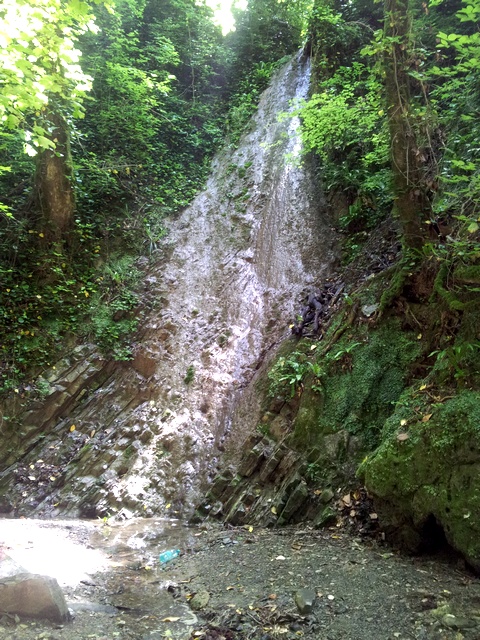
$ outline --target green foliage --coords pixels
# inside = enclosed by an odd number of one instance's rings
[[[256,111],[260,95],[267,87],[273,73],[282,61],[278,63],[261,61],[255,64],[250,72],[240,82],[237,90],[230,100],[230,108],[226,120],[227,129],[231,143],[235,145],[238,144],[240,137],[245,131],[248,123]]]
[[[478,106],[480,102],[479,80],[480,76],[480,35],[476,29],[471,30],[477,23],[480,7],[478,0],[463,0],[463,7],[455,14],[458,22],[450,24],[450,29],[455,29],[457,33],[446,33],[442,30],[437,34],[438,42],[437,64],[433,65],[429,71],[429,80],[435,83],[435,87],[431,94],[431,100],[438,113],[440,124],[448,133],[440,164],[440,187],[434,205],[436,213],[440,216],[451,214],[461,215],[463,220],[468,222],[468,229],[471,234],[478,230],[476,204],[480,195],[480,151],[478,145],[480,130],[478,115]],[[469,220],[465,220],[465,216],[469,216]]]
[[[307,360],[305,354],[296,351],[287,357],[280,357],[269,371],[268,376],[270,381],[269,394],[272,397],[294,398],[296,392],[301,386],[304,378],[308,371]]]
[[[195,369],[193,365],[190,365],[187,369],[186,376],[185,374],[184,380],[185,384],[189,385],[194,379],[195,375]]]
[[[249,0],[247,10],[235,10],[236,30],[227,36],[227,44],[231,51],[231,59],[229,67],[230,81],[230,86],[235,88],[254,66],[261,62],[268,63],[276,61],[295,52],[301,44],[301,33],[305,26],[310,2],[306,0],[279,2],[275,0]]]
[[[315,462],[309,463],[306,467],[305,472],[305,476],[308,480],[312,482],[316,482],[322,479],[323,474],[323,470],[319,464]]]
[[[386,167],[388,159],[388,139],[385,124],[380,81],[371,75],[370,71],[363,63],[353,63],[352,67],[342,67],[329,79],[322,82],[317,93],[305,104],[301,111],[304,141],[308,150],[314,150],[322,160],[325,172],[325,184],[327,189],[344,188],[351,182],[353,188],[357,188],[369,178],[375,184],[370,175],[378,170]],[[340,156],[345,165],[342,169],[343,174],[336,172],[333,164]]]
[[[444,384],[453,378],[459,387],[463,387],[467,381],[473,382],[474,379],[480,375],[480,342],[476,341],[472,342],[458,340],[453,344],[443,349],[432,352],[429,356],[436,356],[435,364],[432,371],[432,375],[437,377],[440,383]]]
[[[102,275],[97,279],[98,285],[98,290],[92,298],[88,311],[91,321],[91,326],[87,325],[87,335],[91,336],[106,356],[118,360],[130,360],[132,356],[130,345],[133,333],[137,326],[136,310],[138,305],[138,297],[134,290],[139,280],[140,272],[135,266],[132,256],[113,257],[105,266]]]
[[[57,105],[61,104],[68,114],[74,117],[84,115],[83,102],[86,92],[91,88],[91,78],[84,74],[78,62],[81,52],[76,48],[79,35],[95,28],[90,6],[82,0],[66,3],[56,0],[4,0],[0,9],[0,79],[0,119],[7,130],[20,130],[23,134],[26,150],[29,155],[35,155],[39,150],[55,148],[55,143],[51,139],[48,129],[48,109],[52,101]]]
[[[339,229],[346,233],[355,234],[373,228],[390,210],[392,202],[391,173],[389,167],[389,142],[384,109],[381,82],[364,63],[355,62],[349,67],[340,67],[331,78],[321,81],[318,86],[318,92],[311,97],[300,110],[302,121],[302,135],[306,151],[314,151],[320,159],[324,187],[329,194],[341,193],[348,204],[339,219]],[[357,241],[353,235],[349,248],[349,258],[354,257],[352,244]]]
[[[122,359],[130,357],[128,342],[136,325],[133,283],[108,271],[122,251],[130,256],[140,252],[153,255],[164,232],[163,217],[189,203],[208,173],[209,160],[220,137],[223,56],[220,30],[212,24],[210,10],[192,0],[163,0],[159,2],[117,0],[114,14],[103,3],[95,2],[92,10],[86,2],[23,1],[3,3],[0,13],[4,19],[0,32],[2,40],[3,88],[20,99],[15,103],[0,99],[0,113],[5,116],[0,139],[0,198],[6,203],[0,210],[0,272],[2,276],[0,324],[1,376],[7,386],[16,386],[29,372],[48,365],[61,347],[84,331],[109,356]],[[47,126],[49,99],[64,114],[71,129],[76,209],[74,230],[53,247],[47,244],[48,231],[32,203],[32,190],[35,185],[34,164],[23,152],[25,130],[34,149],[43,147],[41,126]],[[20,11],[27,29],[20,39],[21,20],[11,25]],[[84,92],[92,84],[91,99],[84,101]],[[80,124],[73,122],[72,115],[86,115]],[[36,20],[49,11],[53,20]],[[37,49],[30,44],[33,37],[38,39]],[[99,29],[94,29],[92,11]],[[83,71],[77,65],[81,55]]]
[[[261,92],[267,87],[273,71],[290,55],[296,51],[301,44],[301,34],[305,28],[311,2],[307,0],[280,2],[276,0],[250,0],[247,9],[234,11],[236,18],[236,30],[227,36],[226,43],[229,54],[226,67],[229,78],[227,89],[229,109],[226,120],[227,129],[231,143],[237,144],[251,116],[255,113]]]
[[[364,441],[371,446],[377,442],[385,419],[391,413],[407,382],[409,365],[419,356],[421,349],[416,337],[402,331],[397,320],[391,320],[380,328],[369,333],[368,341],[360,342],[353,342],[348,338],[342,339],[330,358],[331,363],[323,380],[323,410],[319,419],[319,428],[321,432],[344,429],[361,436]]]
[[[212,25],[210,12],[206,7],[196,5],[193,0],[152,2],[145,2],[135,7],[125,0],[118,3],[115,16],[100,8],[97,20],[102,30],[99,34],[86,37],[83,44],[86,67],[94,77],[93,92],[95,99],[88,107],[81,135],[81,153],[77,156],[82,177],[83,192],[88,195],[88,202],[81,201],[91,209],[98,209],[105,200],[128,202],[135,200],[159,205],[165,213],[173,212],[189,203],[206,176],[211,155],[221,135],[219,116],[222,86],[211,56],[222,60],[220,32]],[[92,175],[83,169],[93,162],[96,172]],[[112,146],[112,130],[119,132]]]

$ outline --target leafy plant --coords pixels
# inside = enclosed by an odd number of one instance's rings
[[[320,160],[325,188],[330,197],[340,193],[345,204],[338,219],[339,229],[350,237],[345,249],[346,262],[351,260],[367,237],[366,230],[370,229],[386,216],[392,205],[391,174],[388,164],[389,145],[383,101],[381,81],[364,62],[355,61],[349,66],[342,66],[330,77],[319,82],[316,93],[298,110],[302,120],[302,136],[306,151],[314,151]]]
[[[185,374],[184,380],[185,384],[189,385],[194,379],[195,375],[195,369],[193,365],[190,365],[187,369],[186,376]]]
[[[280,357],[269,371],[268,376],[270,380],[269,394],[271,397],[280,396],[293,398],[296,392],[301,386],[304,377],[308,370],[305,354],[295,351],[288,358]]]

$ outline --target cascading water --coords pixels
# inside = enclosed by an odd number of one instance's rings
[[[215,158],[206,188],[178,218],[170,222],[168,236],[155,264],[146,272],[143,316],[133,361],[113,366],[87,351],[78,350],[48,375],[52,391],[41,406],[33,406],[21,416],[22,428],[9,435],[2,444],[4,464],[0,481],[2,511],[18,514],[85,516],[112,514],[123,508],[139,515],[184,513],[198,498],[203,482],[214,472],[227,434],[230,441],[241,441],[257,420],[251,382],[266,353],[288,334],[288,325],[302,292],[322,284],[336,258],[326,208],[309,163],[300,163],[299,118],[278,116],[292,109],[291,101],[306,97],[309,84],[309,61],[300,54],[278,72],[262,98],[250,128],[235,151],[225,149]]]

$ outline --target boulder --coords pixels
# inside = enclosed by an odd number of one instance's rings
[[[0,611],[4,613],[16,614],[30,618],[45,619],[62,623],[68,621],[70,617],[64,595],[56,579],[50,577],[24,573],[9,577],[0,580]]]
[[[470,565],[480,572],[480,443],[479,438],[480,412],[480,392],[467,390],[426,410],[422,419],[415,413],[408,413],[409,407],[402,403],[385,425],[383,441],[377,450],[362,463],[360,473],[368,490],[373,496],[382,527],[392,541],[414,552],[431,548],[444,536],[449,544],[463,555]],[[418,406],[412,401],[411,406]]]

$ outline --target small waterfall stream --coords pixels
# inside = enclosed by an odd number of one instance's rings
[[[263,95],[252,125],[236,150],[223,149],[214,160],[206,188],[179,217],[169,222],[169,233],[154,265],[145,272],[142,318],[133,361],[120,364],[107,363],[88,346],[79,347],[47,374],[52,390],[44,402],[30,405],[4,440],[0,484],[0,510],[17,515],[88,517],[115,513],[122,509],[137,515],[182,515],[197,501],[206,480],[214,473],[226,440],[240,443],[257,422],[252,381],[264,358],[288,333],[288,326],[302,293],[324,282],[335,260],[334,242],[323,198],[308,162],[300,163],[299,118],[278,116],[292,109],[291,102],[306,97],[309,84],[309,61],[300,54],[276,73],[269,89]]]

